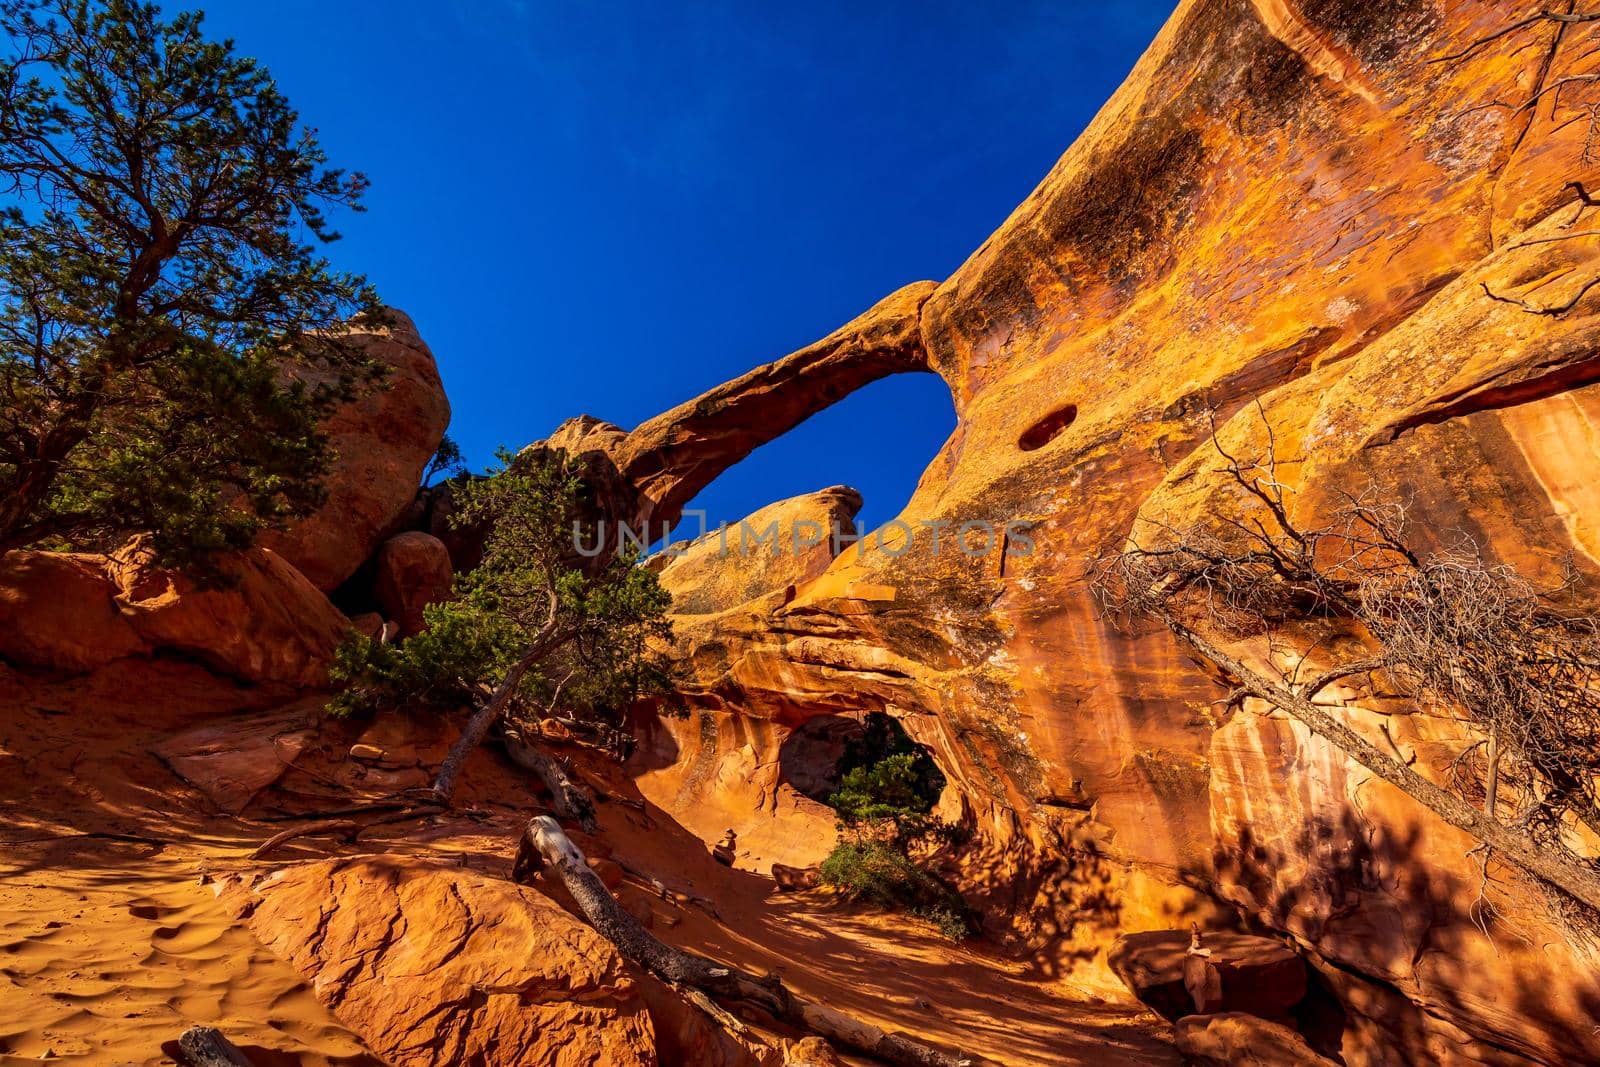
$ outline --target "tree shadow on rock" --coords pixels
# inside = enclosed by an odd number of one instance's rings
[[[1492,861],[1483,875],[1472,856],[1451,857],[1437,835],[1414,823],[1400,830],[1390,820],[1366,821],[1349,808],[1302,825],[1285,844],[1269,842],[1244,826],[1235,842],[1213,850],[1218,889],[1259,933],[1293,935],[1307,950],[1313,969],[1312,990],[1297,1014],[1303,1033],[1320,1053],[1336,1057],[1346,1036],[1361,1044],[1380,1042],[1400,1054],[1430,1059],[1446,1044],[1497,1060],[1509,1053],[1544,1062],[1593,1062],[1600,1057],[1600,1042],[1590,1022],[1600,1010],[1600,987],[1589,948],[1556,935],[1543,886]]]

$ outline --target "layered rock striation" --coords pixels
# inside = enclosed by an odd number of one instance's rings
[[[1538,582],[1558,579],[1570,559],[1587,590],[1600,575],[1596,557],[1600,264],[1586,192],[1598,176],[1590,136],[1600,23],[1548,18],[1539,2],[1187,0],[1121,88],[1035,191],[957,272],[895,320],[896,367],[934,369],[952,389],[960,423],[925,475],[886,543],[846,552],[783,595],[751,595],[727,575],[681,591],[680,652],[691,674],[660,719],[675,742],[653,750],[680,780],[729,781],[727,754],[743,753],[746,780],[780,765],[787,734],[811,718],[886,709],[934,752],[951,784],[947,802],[983,833],[975,894],[1066,967],[1091,960],[1112,933],[1215,920],[1219,900],[1256,925],[1293,936],[1344,1015],[1323,1048],[1351,1062],[1572,1062],[1600,1057],[1589,1018],[1600,1001],[1596,971],[1529,882],[1469,857],[1472,843],[1296,725],[1252,704],[1236,712],[1165,632],[1121,630],[1101,615],[1085,579],[1090,564],[1151,531],[1240,513],[1211,438],[1234,454],[1275,454],[1296,521],[1317,526],[1349,492],[1405,499],[1423,549],[1462,533]],[[754,439],[813,398],[766,367],[603,444],[640,514],[662,515]],[[1458,723],[1349,686],[1328,697],[1350,724],[1436,778],[1469,740]],[[1033,551],[936,552],[932,526],[975,520],[1028,522]]]

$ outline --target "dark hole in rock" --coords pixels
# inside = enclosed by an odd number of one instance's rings
[[[806,721],[785,740],[780,750],[780,764],[784,778],[801,794],[823,803],[840,787],[840,775],[838,765],[848,745],[860,738],[865,731],[862,723],[855,718],[841,715],[823,715]]]
[[[792,733],[779,751],[783,777],[800,793],[827,805],[852,770],[867,769],[870,779],[861,785],[871,790],[870,772],[892,756],[903,755],[913,757],[910,765],[912,798],[899,798],[901,802],[919,811],[932,810],[946,782],[927,748],[912,740],[898,721],[884,712],[870,712],[863,716],[825,715],[810,719]]]
[[[1042,447],[1057,436],[1075,421],[1077,413],[1076,405],[1068,404],[1056,409],[1037,421],[1020,435],[1017,446],[1023,451],[1032,451]]]

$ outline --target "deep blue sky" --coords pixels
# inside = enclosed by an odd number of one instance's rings
[[[338,220],[346,238],[331,250],[337,265],[367,272],[386,301],[411,313],[438,358],[454,409],[453,433],[479,468],[501,442],[517,448],[582,412],[628,426],[821,336],[904,283],[950,274],[1032,189],[1124,77],[1172,8],[1173,0],[849,3],[477,0],[166,0],[165,7],[203,6],[210,31],[264,61],[337,164],[366,172],[373,182],[367,213]],[[894,516],[955,421],[947,390],[933,375],[902,375],[861,391],[724,474],[699,500],[715,519],[734,520],[773,500],[844,481],[863,491],[869,525]]]

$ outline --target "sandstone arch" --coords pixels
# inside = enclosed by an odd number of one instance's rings
[[[541,446],[563,450],[585,462],[588,476],[600,491],[605,517],[664,534],[680,518],[684,507],[719,475],[762,445],[781,437],[811,416],[867,385],[893,374],[932,371],[921,335],[921,310],[937,284],[922,280],[899,289],[829,335],[774,362],[765,364],[656,416],[629,431],[587,415],[566,421]]]
[[[1571,551],[1592,559],[1600,441],[1592,427],[1600,242],[1570,238],[1593,229],[1594,207],[1568,183],[1595,188],[1600,169],[1581,110],[1593,97],[1546,92],[1551,84],[1600,87],[1600,23],[1556,24],[1537,1],[1349,3],[1340,0],[1185,0],[1121,89],[1031,195],[955,274],[918,300],[915,359],[950,384],[961,422],[906,510],[921,520],[962,520],[981,507],[1035,522],[1041,553],[1004,568],[929,550],[842,556],[788,595],[728,604],[679,630],[692,675],[679,694],[715,755],[823,710],[893,708],[938,760],[993,852],[985,872],[1023,934],[1056,944],[1062,965],[1091,958],[1108,931],[1073,930],[1071,910],[1092,897],[1112,927],[1160,927],[1206,906],[1199,885],[1297,939],[1346,1002],[1352,1047],[1390,1044],[1425,1058],[1446,1042],[1465,1058],[1511,1054],[1545,1063],[1600,1057],[1588,1019],[1600,998],[1600,973],[1564,948],[1547,957],[1522,945],[1560,943],[1514,878],[1488,890],[1524,928],[1490,942],[1466,918],[1477,876],[1458,841],[1319,744],[1254,711],[1222,717],[1207,709],[1218,694],[1164,634],[1118,634],[1100,618],[1082,581],[1082,562],[1118,544],[1141,519],[1180,522],[1215,508],[1226,492],[1202,451],[1214,422],[1231,449],[1258,446],[1263,418],[1293,462],[1283,468],[1308,521],[1343,490],[1414,487],[1421,524],[1473,531],[1498,557],[1539,574]],[[734,419],[689,405],[617,438],[619,467],[658,520],[743,446]],[[1447,765],[1457,742],[1439,720],[1349,692],[1341,713],[1363,730],[1385,723],[1424,763]],[[1350,878],[1335,860],[1372,841],[1413,843],[1376,852],[1370,880]],[[1534,989],[1539,1003],[1502,1004],[1506,989]],[[760,396],[761,371],[729,398]]]

